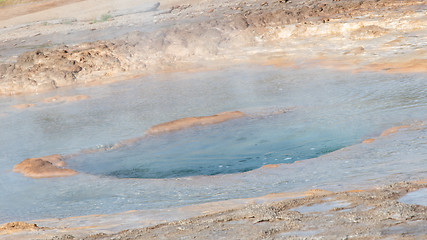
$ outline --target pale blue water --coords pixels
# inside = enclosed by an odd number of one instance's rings
[[[316,133],[309,133],[304,126],[288,125],[289,121],[295,122],[304,120],[298,114],[290,112],[279,116],[272,116],[265,118],[249,118],[234,120],[222,124],[206,127],[199,127],[173,133],[147,137],[135,144],[115,150],[107,151],[91,154],[85,154],[72,158],[67,161],[70,167],[78,171],[93,174],[120,177],[153,178],[161,178],[180,177],[198,175],[210,175],[242,172],[252,170],[266,164],[289,163],[303,159],[312,158],[338,149],[354,142],[350,133],[344,133],[337,137],[332,128],[319,128]]]
[[[376,144],[357,147],[344,157],[337,155],[319,165],[313,164],[290,171],[279,168],[266,175],[254,173],[242,174],[229,174],[255,169],[265,164],[288,163],[318,156],[360,142],[365,138],[379,135],[382,130],[396,125],[411,124],[427,119],[427,84],[426,75],[365,73],[355,74],[315,69],[277,69],[269,67],[244,66],[225,70],[187,74],[176,74],[150,77],[93,88],[65,89],[37,95],[0,98],[0,222],[52,217],[61,217],[101,213],[110,213],[136,209],[162,208],[235,198],[258,196],[272,192],[299,191],[313,187],[338,188],[345,183],[361,184],[365,181],[378,182],[380,178],[396,180],[426,176],[425,128],[408,131],[381,151],[370,149]],[[285,114],[232,120],[221,124],[196,128],[159,136],[145,138],[133,145],[114,150],[76,156],[67,160],[70,168],[83,172],[73,177],[50,179],[30,179],[12,172],[13,165],[27,158],[56,154],[71,154],[86,149],[102,148],[120,141],[140,136],[152,125],[188,116],[205,116],[224,111],[237,110],[252,112],[279,108],[293,108]],[[88,100],[66,104],[42,104],[39,99],[60,94],[65,95],[85,94],[91,96]],[[37,102],[35,107],[23,110],[12,109],[11,104]],[[215,175],[210,177],[186,177],[184,176]],[[397,159],[411,156],[406,162]],[[358,165],[366,160],[370,164]],[[407,146],[400,144],[403,138]],[[327,162],[335,163],[328,167]]]
[[[411,192],[399,199],[399,201],[408,204],[415,204],[425,206],[427,206],[427,189],[425,188],[412,192]]]
[[[322,203],[314,204],[310,206],[302,206],[295,208],[289,209],[292,211],[297,211],[304,214],[307,213],[314,212],[318,212],[324,214],[329,211],[335,208],[341,208],[349,206],[350,204],[349,202],[341,201],[333,201],[329,202],[326,202]]]

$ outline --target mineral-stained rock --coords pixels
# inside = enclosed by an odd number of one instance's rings
[[[191,127],[207,125],[220,123],[229,120],[239,118],[246,116],[245,114],[239,111],[235,111],[231,112],[224,112],[217,114],[209,116],[195,117],[189,117],[176,120],[156,125],[150,128],[146,132],[146,134],[153,135],[167,132],[171,132]]]
[[[406,125],[401,125],[403,126],[398,126],[392,127],[382,132],[380,136],[386,136],[390,134],[396,133],[399,129],[406,128],[410,127]]]
[[[279,164],[267,164],[265,165],[264,165],[260,168],[275,168],[279,166]]]
[[[32,158],[26,159],[20,163],[15,165],[13,169],[14,172],[20,173],[27,177],[36,178],[43,178],[58,177],[71,176],[77,174],[77,172],[71,169],[64,168],[65,164],[62,160],[62,156],[58,155],[52,155],[39,158]]]
[[[385,130],[379,135],[382,137],[387,136],[387,135],[395,133],[400,129],[404,128],[408,128],[410,126],[404,125],[400,126],[395,126]],[[375,139],[373,138],[369,138],[364,140],[363,139],[362,143],[371,143],[375,141]]]
[[[40,229],[36,224],[32,224],[24,222],[11,222],[0,226],[0,233],[11,233],[19,231],[37,230]]]
[[[368,0],[366,1],[322,1],[315,4],[311,1],[290,1],[285,4],[281,1],[258,4],[251,7],[245,2],[219,19],[216,13],[202,21],[181,22],[167,27],[161,27],[149,32],[133,32],[115,39],[70,45],[57,46],[25,52],[18,56],[15,62],[0,63],[0,95],[9,95],[40,92],[68,86],[108,83],[112,79],[126,75],[166,72],[203,68],[203,64],[215,63],[243,55],[247,56],[252,55],[246,49],[264,47],[270,51],[283,48],[284,38],[306,39],[310,37],[311,42],[322,41],[327,34],[332,34],[333,38],[340,35],[352,41],[359,41],[382,37],[393,32],[382,23],[361,23],[358,28],[354,28],[355,24],[347,23],[348,19],[352,19],[356,16],[365,16],[370,12],[382,9],[389,0]],[[371,69],[384,68],[396,71],[410,71],[425,72],[424,54],[420,51],[421,56],[414,62],[409,62],[403,69],[399,60],[396,66],[385,67],[382,63],[378,66],[372,65]],[[362,53],[368,55],[373,53],[371,49],[362,42],[356,44],[364,46],[344,52],[356,57]],[[423,30],[423,22],[419,21],[411,25],[407,23],[401,27],[406,31]],[[413,4],[420,4],[418,0],[393,2],[388,5],[394,9]],[[332,44],[333,49],[323,46],[325,52],[341,48]],[[293,52],[297,45],[289,44],[289,51]],[[353,45],[344,40],[339,44]],[[385,51],[396,51],[394,46]],[[305,49],[312,49],[303,43]],[[408,25],[415,28],[407,29]]]
[[[362,143],[371,143],[375,141],[375,139],[373,138],[369,138],[364,140],[363,139]]]

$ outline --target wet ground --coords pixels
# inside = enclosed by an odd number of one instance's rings
[[[216,214],[210,214],[195,218],[158,225],[154,227],[136,230],[125,231],[115,235],[94,235],[85,239],[109,239],[113,238],[124,239],[128,238],[135,239],[176,239],[193,237],[207,239],[320,239],[324,238],[331,239],[346,239],[350,238],[361,239],[424,239],[427,235],[425,227],[427,220],[427,206],[403,204],[397,200],[401,194],[405,194],[407,190],[427,186],[410,183],[400,183],[374,190],[333,193],[318,192],[309,197],[282,201],[270,204],[251,204],[246,207]]]
[[[90,8],[74,18],[47,19],[42,16],[54,16],[56,11],[33,13],[34,22],[25,22],[31,15],[14,18],[17,24],[1,28],[0,60],[0,94],[0,223],[25,221],[29,223],[11,223],[0,227],[0,239],[90,238],[172,239],[193,237],[207,239],[370,238],[423,238],[426,234],[425,183],[421,180],[427,178],[426,126],[427,112],[425,4],[419,1],[363,1],[316,1],[249,2],[228,1],[218,2],[204,1],[198,5],[191,2],[143,3],[134,13],[131,5],[114,10],[103,5],[98,7],[109,14],[108,18]],[[71,177],[32,179],[12,171],[15,165],[27,158],[41,157],[60,153],[68,167],[79,173]],[[245,113],[245,117],[156,136],[144,134],[151,126],[191,116],[205,116],[236,110]],[[92,2],[88,0],[68,5],[69,10]],[[384,130],[401,125],[389,134],[381,134]],[[124,229],[146,228],[116,233]],[[34,94],[13,95],[25,92]]]

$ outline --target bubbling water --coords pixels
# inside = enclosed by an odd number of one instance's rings
[[[124,178],[172,178],[199,175],[208,175],[225,174],[250,171],[267,164],[290,163],[299,160],[316,157],[322,154],[328,153],[350,144],[349,135],[352,133],[344,133],[337,138],[334,130],[329,128],[315,132],[308,132],[304,126],[289,125],[290,121],[297,122],[298,114],[289,112],[268,117],[235,119],[228,122],[216,125],[192,128],[173,133],[145,137],[136,143],[114,150],[79,155],[67,160],[69,167],[78,171],[98,175],[103,175]]]
[[[404,180],[410,177],[425,176],[425,146],[425,128],[408,130],[395,138],[351,147],[331,154],[327,153],[361,142],[365,138],[378,136],[382,130],[398,125],[414,125],[417,120],[427,119],[427,82],[424,75],[414,74],[348,73],[317,69],[277,69],[269,67],[243,66],[216,71],[155,76],[103,86],[61,90],[42,94],[0,98],[0,222],[116,212],[137,209],[165,208],[242,197],[255,197],[272,192],[299,191],[314,187],[336,189],[346,184],[369,184],[385,181],[380,179]],[[124,140],[141,137],[148,128],[160,123],[191,116],[206,116],[221,112],[238,110],[247,113],[285,108],[291,110],[282,114],[240,118],[214,125],[198,127],[161,135],[143,137],[139,141],[111,150],[75,155],[67,160],[68,167],[81,173],[75,176],[53,179],[30,179],[10,171],[14,165],[27,158],[58,154],[73,154],[86,149],[101,149]],[[67,103],[43,103],[41,99],[56,96],[89,95],[90,99]],[[271,169],[256,169],[266,164],[287,163],[325,155],[329,157],[308,160]],[[21,110],[10,107],[11,105],[34,103],[32,107]]]

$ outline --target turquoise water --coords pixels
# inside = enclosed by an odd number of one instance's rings
[[[298,114],[289,112],[278,116],[239,119],[208,127],[199,127],[173,133],[147,137],[132,145],[118,149],[91,154],[85,154],[71,158],[67,161],[70,167],[78,171],[92,174],[119,177],[150,178],[169,178],[199,175],[207,175],[224,174],[249,171],[267,164],[288,163],[303,159],[312,158],[338,149],[352,143],[351,133],[344,133],[337,137],[332,127],[321,127],[315,133],[311,133],[302,125],[288,125],[290,121],[297,122],[302,120]]]
[[[418,120],[427,120],[427,83],[425,75],[365,73],[354,74],[317,69],[277,69],[269,67],[243,66],[219,71],[155,76],[103,86],[62,90],[35,95],[0,98],[0,222],[42,218],[118,212],[135,209],[165,208],[234,198],[258,196],[272,192],[299,191],[314,187],[335,188],[347,183],[361,184],[369,181],[378,182],[380,178],[397,180],[425,176],[425,128],[402,133],[406,135],[391,141],[384,150],[373,149],[376,143],[358,146],[344,157],[339,152],[326,160],[310,160],[310,164],[299,168],[301,163],[288,165],[295,169],[276,168],[266,175],[250,171],[266,164],[287,163],[316,157],[360,142],[366,138],[376,136],[389,127],[406,124],[416,125]],[[12,172],[13,166],[26,158],[57,154],[72,154],[87,149],[102,149],[120,141],[142,136],[149,126],[189,116],[205,116],[235,109],[258,116],[228,121],[220,124],[189,129],[169,134],[143,138],[134,144],[113,150],[75,156],[67,160],[68,166],[82,173],[72,177],[51,179],[31,179]],[[89,95],[90,99],[72,103],[42,104],[41,99],[56,95],[70,96],[77,94]],[[34,107],[17,111],[9,106],[21,103],[35,103]],[[272,115],[267,114],[282,108],[291,109],[284,114]],[[407,163],[397,159],[411,156]],[[407,146],[402,146],[403,139]]]

